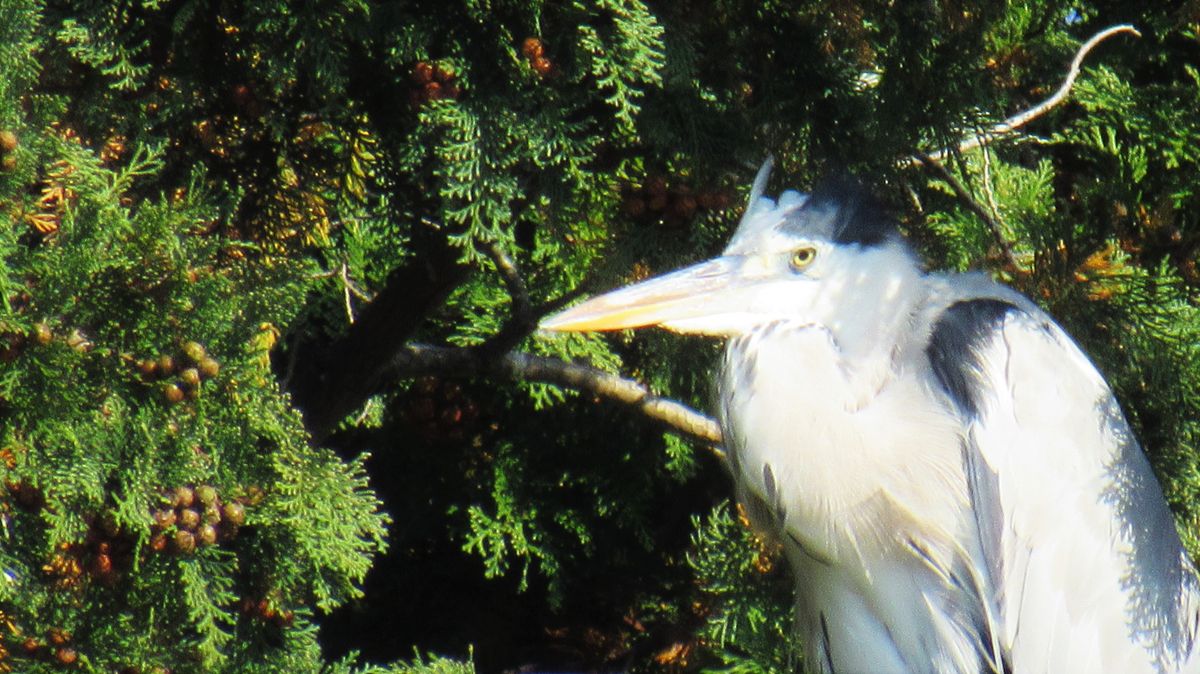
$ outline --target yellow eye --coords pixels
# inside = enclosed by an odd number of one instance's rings
[[[807,267],[815,260],[817,253],[816,249],[810,246],[806,246],[798,249],[793,252],[789,262],[790,266],[793,271],[799,271]]]

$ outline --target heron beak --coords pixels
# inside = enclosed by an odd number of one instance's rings
[[[741,261],[733,257],[720,257],[596,297],[542,320],[539,326],[543,329],[557,331],[593,331],[614,330],[658,325],[675,331],[711,334],[724,334],[726,330],[720,329],[720,316],[738,311],[739,290],[747,285],[740,273]]]

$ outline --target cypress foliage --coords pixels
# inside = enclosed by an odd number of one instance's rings
[[[733,228],[753,170],[769,151],[780,159],[779,186],[809,187],[821,173],[847,167],[876,185],[932,268],[986,268],[1044,304],[1078,338],[1113,383],[1163,483],[1189,551],[1200,557],[1200,311],[1197,307],[1200,194],[1200,17],[1193,3],[931,3],[582,0],[560,3],[329,0],[305,3],[0,0],[0,668],[24,672],[462,672],[527,667],[649,671],[791,672],[804,661],[790,641],[790,576],[779,553],[744,524],[713,452],[558,372],[577,362],[647,383],[654,392],[706,410],[717,344],[668,334],[535,335],[537,316],[568,301],[714,254]],[[1067,101],[1012,134],[958,150],[963,141],[1051,95],[1083,40],[1120,21],[1142,31],[1111,36],[1089,55]],[[948,148],[942,174],[909,157]]]

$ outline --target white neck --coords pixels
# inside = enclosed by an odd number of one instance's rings
[[[824,300],[837,309],[829,313],[837,317],[826,326],[838,348],[842,365],[847,377],[861,395],[867,395],[883,386],[892,373],[897,351],[904,348],[903,335],[912,334],[911,325],[915,313],[925,300],[926,292],[925,276],[902,246],[885,246],[862,254],[862,271],[849,276],[845,283],[837,285]]]

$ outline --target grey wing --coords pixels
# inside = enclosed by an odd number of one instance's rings
[[[992,586],[996,627],[1005,662],[1013,672],[1200,672],[1200,657],[1194,648],[1200,616],[1200,589],[1159,486],[1112,393],[1096,369],[1062,330],[1040,311],[1001,300],[961,300],[945,311],[935,326],[928,352],[935,376],[966,422],[965,458],[985,566]]]

